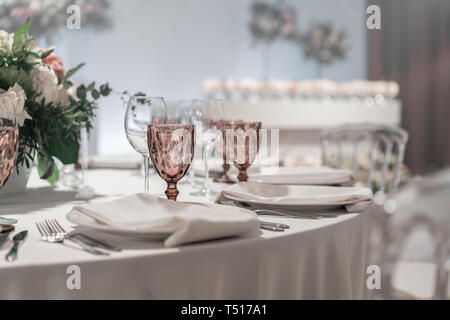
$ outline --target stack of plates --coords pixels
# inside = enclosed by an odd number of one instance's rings
[[[255,172],[249,173],[249,182],[252,182],[281,185],[338,185],[352,182],[353,178],[352,172],[349,170],[339,169],[335,169],[327,167],[282,167],[276,168],[266,167],[261,167],[259,172]]]

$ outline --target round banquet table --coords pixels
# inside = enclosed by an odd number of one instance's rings
[[[273,217],[264,217],[264,220],[287,223],[292,227],[284,232],[275,232],[260,230],[238,237],[191,244],[173,248],[165,248],[162,243],[123,239],[99,233],[94,236],[122,248],[122,252],[113,252],[108,256],[95,256],[81,250],[68,241],[64,244],[52,244],[41,241],[34,223],[49,218],[56,218],[68,231],[74,226],[64,217],[73,205],[84,203],[74,198],[74,192],[63,188],[54,189],[38,179],[36,171],[32,173],[26,194],[8,196],[0,198],[0,215],[18,219],[15,231],[29,230],[28,238],[20,248],[18,260],[7,263],[3,257],[12,245],[11,239],[0,249],[0,299],[360,299],[365,298],[366,250],[368,221],[367,214],[342,214],[337,217],[314,220]],[[96,196],[91,202],[112,200],[124,195],[143,191],[143,178],[139,171],[125,170],[95,169],[88,172],[88,183],[96,189]],[[187,184],[180,184],[180,200],[199,201],[204,199],[188,195],[193,189]],[[72,265],[79,266],[81,289],[66,285],[73,272]],[[165,189],[163,180],[154,176],[151,180],[151,193],[161,194]],[[219,184],[212,184],[216,190],[225,187]]]

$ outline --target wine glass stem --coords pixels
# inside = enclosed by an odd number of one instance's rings
[[[177,188],[177,183],[172,182],[168,182],[167,184],[167,188],[165,192],[166,195],[168,200],[171,200],[176,201],[179,192]]]
[[[210,146],[207,146],[205,149],[204,155],[205,173],[205,178],[204,185],[203,189],[208,192],[209,190],[209,174],[208,159],[210,152]]]
[[[144,177],[145,175],[144,181],[145,179],[144,185],[144,189],[145,193],[149,193],[149,156],[145,155],[143,156],[144,162]]]
[[[191,187],[195,187],[195,173],[194,169],[191,163],[191,167],[189,173],[189,178],[191,186]]]
[[[205,160],[205,176],[204,189],[207,191],[209,191],[209,173],[208,162],[206,158]]]

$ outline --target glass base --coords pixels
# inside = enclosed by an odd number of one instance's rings
[[[229,178],[226,174],[223,175],[219,177],[213,179],[214,182],[225,183],[234,183],[234,181]]]
[[[190,193],[190,195],[195,196],[205,197],[210,198],[215,197],[217,194],[218,193],[210,189],[204,189],[204,188],[200,190],[195,192]]]
[[[86,200],[91,199],[93,198],[95,194],[95,190],[91,187],[89,186],[85,186],[79,189],[78,190],[75,196],[76,199]]]

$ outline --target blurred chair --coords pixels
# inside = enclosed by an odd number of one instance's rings
[[[400,183],[404,156],[408,135],[406,131],[399,127],[394,126],[364,123],[365,124],[344,125],[339,127],[323,130],[320,135],[322,154],[322,165],[338,168],[348,168],[353,170],[355,182],[359,181],[371,188],[374,192],[380,190],[385,192],[395,190]]]
[[[384,207],[390,218],[388,222],[383,245],[383,254],[381,270],[382,278],[382,298],[387,299],[446,299],[450,298],[449,287],[450,255],[450,168],[432,176],[418,181],[413,181],[400,191],[395,193],[386,203]],[[421,230],[425,231],[429,240],[428,249],[423,237],[417,236]]]

